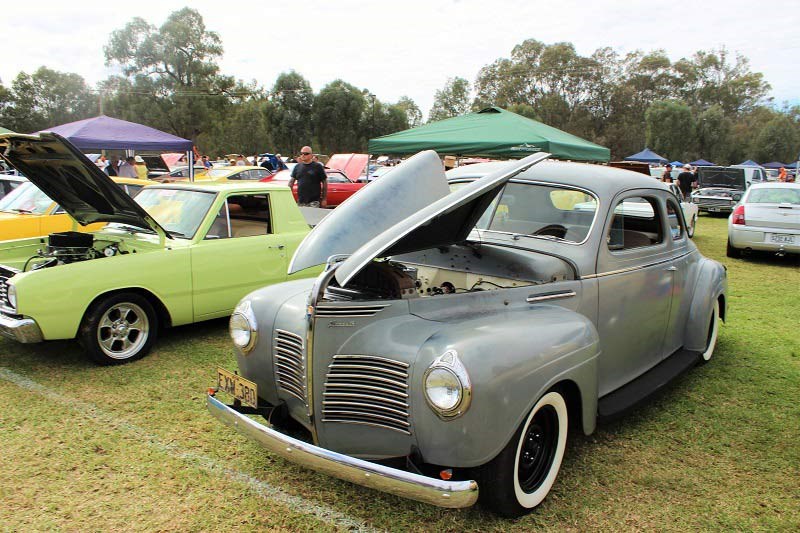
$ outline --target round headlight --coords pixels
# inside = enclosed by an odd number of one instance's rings
[[[742,196],[739,194],[734,194],[732,197],[732,198],[734,201],[738,201],[740,200]]]
[[[468,410],[471,400],[471,382],[465,367],[461,362],[455,350],[448,350],[433,361],[425,373],[423,379],[424,391],[426,400],[430,406],[439,417],[446,420],[456,418],[462,415]]]
[[[7,299],[11,307],[16,310],[17,305],[17,301],[16,288],[14,284],[7,284]]]
[[[249,301],[246,300],[239,303],[231,316],[229,323],[229,332],[232,340],[236,347],[245,353],[249,352],[255,345],[257,338],[257,323]]]
[[[457,376],[451,371],[445,368],[433,368],[427,375],[425,381],[425,389],[426,395],[430,403],[437,409],[444,412],[449,412],[459,405],[462,396],[463,386]]]

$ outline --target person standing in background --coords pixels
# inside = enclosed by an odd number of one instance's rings
[[[667,164],[663,173],[662,172],[661,181],[665,183],[673,183],[672,172],[672,168],[673,168],[671,164]]]
[[[313,162],[313,152],[310,146],[305,146],[301,149],[298,162],[292,170],[288,184],[291,190],[296,180],[298,187],[298,205],[309,207],[326,207],[327,203],[326,199],[327,195],[327,175],[322,164],[318,162]]]
[[[691,166],[687,164],[683,166],[683,170],[677,177],[679,188],[685,200],[689,200],[693,186],[696,182],[696,178],[695,174],[691,172]]]
[[[129,156],[120,164],[118,174],[119,177],[138,178],[137,170],[135,167],[135,160],[133,156]]]

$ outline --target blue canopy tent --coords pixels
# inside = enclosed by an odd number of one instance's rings
[[[762,166],[758,164],[758,163],[748,159],[748,160],[745,161],[739,164],[739,166],[752,166],[758,167]]]
[[[652,151],[648,148],[646,148],[640,152],[624,158],[625,161],[636,161],[655,164],[664,164],[668,162],[668,160]]]
[[[782,167],[789,167],[794,165],[788,165],[780,162],[774,161],[772,162],[766,163],[762,166],[765,168],[774,169],[778,169]]]
[[[688,163],[694,166],[716,166],[715,164],[708,161],[704,159],[698,159],[698,160]]]
[[[175,136],[150,127],[106,116],[102,115],[96,117],[49,128],[41,131],[50,131],[58,134],[65,138],[82,151],[107,149],[130,150],[148,150],[164,152],[171,151],[191,151],[193,145],[192,141]]]
[[[101,115],[92,118],[65,124],[42,130],[56,133],[67,139],[81,151],[107,150],[146,151],[163,152],[186,152],[191,181],[194,177],[193,152],[193,142],[159,130],[140,124]]]
[[[683,166],[684,163],[680,162],[682,161],[672,161],[670,164],[674,167],[679,167]]]

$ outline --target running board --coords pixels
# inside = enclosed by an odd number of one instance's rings
[[[603,419],[613,419],[634,407],[647,398],[659,392],[674,379],[696,365],[702,355],[698,352],[680,349],[660,363],[634,380],[599,399],[598,404],[598,416]]]

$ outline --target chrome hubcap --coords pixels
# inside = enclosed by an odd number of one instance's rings
[[[143,309],[134,303],[124,302],[111,307],[102,315],[97,331],[97,341],[102,351],[108,356],[115,359],[126,359],[136,355],[145,343],[149,335],[150,324],[147,316]]]

